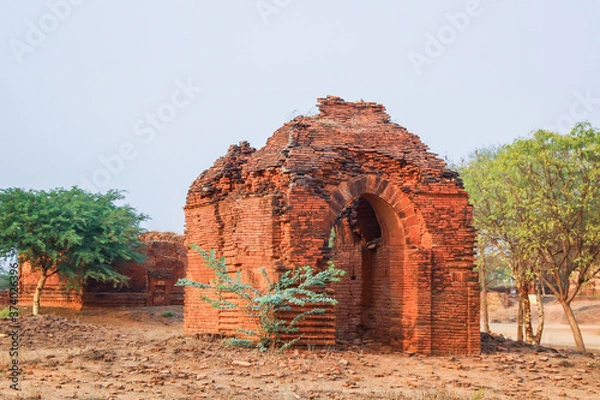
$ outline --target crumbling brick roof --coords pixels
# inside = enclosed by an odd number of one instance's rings
[[[417,136],[401,126],[391,121],[383,105],[371,102],[347,102],[336,95],[318,99],[319,113],[312,116],[298,116],[278,129],[262,149],[257,150],[245,141],[230,147],[226,155],[218,159],[212,167],[202,173],[190,187],[189,195],[203,197],[218,197],[220,193],[236,189],[251,193],[258,193],[279,183],[286,185],[300,179],[304,182],[308,179],[312,185],[319,186],[319,180],[324,174],[335,175],[337,170],[355,169],[358,173],[376,173],[379,163],[387,160],[403,168],[404,175],[412,170],[415,181],[430,183],[452,180],[463,186],[456,174],[447,168],[445,162],[434,154]],[[358,162],[357,153],[365,154],[377,163]]]

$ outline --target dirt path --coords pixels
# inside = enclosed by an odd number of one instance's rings
[[[569,326],[564,324],[549,324],[544,327],[541,344],[546,346],[563,347],[569,347],[574,348],[575,344],[571,330]],[[587,350],[591,350],[600,351],[600,325],[581,325],[580,327],[584,341]],[[490,326],[492,333],[501,334],[507,338],[516,339],[517,323],[491,323]]]
[[[553,297],[547,295],[544,299],[545,325],[542,340],[542,345],[575,348],[574,339],[561,306]],[[600,350],[600,301],[596,299],[577,299],[572,303],[572,307],[581,329],[586,348],[590,350]],[[508,338],[516,339],[516,328],[517,304],[514,298],[509,297],[505,294],[491,293],[489,297],[490,305],[490,327],[492,332],[503,335]],[[534,328],[535,330],[537,322],[537,305],[532,305]]]
[[[170,307],[176,315],[170,317],[162,316],[168,309],[154,308],[85,311],[81,314],[65,313],[61,316],[21,317],[20,361],[25,373],[21,378],[20,398],[10,389],[8,378],[0,387],[0,398],[47,399],[285,399],[551,399],[563,397],[585,399],[600,399],[600,354],[583,355],[525,346],[500,338],[485,338],[484,354],[479,357],[428,357],[391,352],[389,348],[375,345],[336,349],[297,349],[281,354],[262,354],[254,350],[224,347],[220,342],[209,337],[182,336],[181,308]],[[0,332],[8,333],[10,326],[8,321],[0,321]],[[1,351],[0,360],[6,366],[10,361],[7,351]],[[0,339],[0,346],[6,350],[10,344],[6,336]]]

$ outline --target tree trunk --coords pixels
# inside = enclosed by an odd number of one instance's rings
[[[47,279],[47,276],[43,271],[36,287],[33,299],[33,306],[32,311],[33,315],[38,315],[39,313],[40,303],[42,291],[44,286]]]
[[[534,337],[532,324],[531,311],[531,305],[529,299],[529,294],[528,292],[529,284],[525,284],[520,290],[522,298],[523,306],[523,322],[525,333],[525,341],[529,343],[534,343]]]
[[[483,331],[489,334],[490,332],[488,308],[487,295],[487,285],[485,263],[484,257],[482,254],[481,258],[480,269],[479,273],[480,277],[481,291],[481,301],[483,324]]]
[[[568,321],[573,334],[574,340],[575,340],[576,350],[580,352],[585,353],[586,351],[581,332],[577,321],[571,308],[569,303],[564,300],[565,299],[558,299],[563,309],[566,317]]]
[[[518,325],[517,340],[532,343],[534,340],[533,330],[531,318],[531,307],[528,295],[528,291],[530,280],[521,280],[516,282],[519,303],[518,316]]]
[[[536,286],[536,297],[538,304],[537,312],[538,314],[538,325],[536,333],[534,339],[534,343],[538,345],[541,343],[541,340],[545,323],[545,315],[544,308],[542,300],[543,283],[537,279]]]
[[[519,293],[518,295],[518,306],[517,327],[517,341],[523,341],[523,302],[521,297]]]

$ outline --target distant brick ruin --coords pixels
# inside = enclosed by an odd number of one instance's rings
[[[430,354],[475,354],[480,352],[479,291],[477,275],[473,272],[475,231],[472,227],[472,210],[460,179],[412,133],[392,122],[383,105],[367,102],[347,102],[337,96],[319,99],[319,115],[297,117],[278,129],[263,148],[256,150],[246,142],[230,147],[228,153],[197,178],[190,187],[185,208],[186,222],[186,242],[223,255],[231,271],[241,270],[245,280],[258,284],[260,280],[258,269],[265,266],[273,279],[286,270],[306,265],[322,269],[332,257],[336,266],[346,271],[345,277],[331,288],[339,303],[332,312],[312,317],[302,324],[303,341],[315,344],[333,344],[337,341],[374,340],[401,350]],[[231,335],[248,321],[234,311],[211,308],[199,298],[200,289],[186,287],[184,321],[186,333],[216,333]],[[208,284],[213,274],[194,250],[188,250],[187,278]],[[332,228],[335,234],[334,246],[328,247]]]
[[[183,288],[174,286],[178,279],[184,277],[187,259],[183,236],[168,232],[148,232],[142,235],[142,239],[146,244],[147,261],[142,264],[131,262],[120,264],[115,267],[120,273],[130,277],[126,286],[116,287],[111,283],[104,283],[97,281],[90,281],[80,290],[66,290],[65,283],[59,279],[57,275],[51,276],[46,282],[41,299],[41,306],[79,309],[83,307],[126,306],[183,305]],[[20,305],[31,305],[39,274],[32,272],[29,264],[21,264],[20,269]]]

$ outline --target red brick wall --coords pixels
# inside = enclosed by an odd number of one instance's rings
[[[60,280],[57,275],[53,275],[46,280],[42,294],[41,301],[41,306],[52,307],[59,307],[79,310],[83,307],[83,303],[80,291],[73,290],[67,291],[65,288],[66,282]],[[32,271],[31,266],[27,263],[21,263],[19,266],[19,305],[32,306],[34,293],[41,274]]]
[[[336,309],[322,316],[316,316],[301,326],[305,341],[331,345],[335,340],[374,339],[405,350],[439,354],[479,352],[479,294],[476,275],[473,271],[474,232],[468,198],[457,176],[415,136],[391,121],[382,106],[374,103],[350,103],[334,97],[319,100],[320,114],[310,117],[298,117],[278,129],[262,149],[256,151],[245,142],[233,147],[191,185],[186,206],[186,240],[224,255],[229,268],[243,270],[247,279],[253,279],[257,268],[265,266],[275,276],[284,270],[304,265],[322,268],[332,255],[337,267],[348,272],[342,281],[332,286],[339,303]],[[185,331],[233,334],[242,317],[209,308],[199,300],[197,291],[189,289],[186,293]],[[204,268],[202,260],[191,252],[187,277],[207,282],[212,274]],[[330,250],[328,240],[332,227],[336,232],[335,246]]]
[[[268,197],[249,197],[245,198],[228,198],[218,203],[207,203],[200,207],[186,209],[186,241],[188,245],[194,244],[206,250],[214,249],[227,258],[229,267],[232,272],[239,270],[244,271],[244,279],[251,281],[257,285],[261,283],[259,267],[271,265],[275,259],[273,248],[273,219],[271,206],[272,200]],[[185,313],[184,324],[186,332],[203,333],[216,332],[220,329],[233,330],[239,325],[239,320],[242,316],[231,310],[218,310],[210,307],[198,298],[199,289],[186,288]],[[188,255],[189,264],[187,278],[208,284],[213,275],[213,271],[205,268],[203,260],[194,250],[189,250]]]
[[[146,243],[145,251],[147,256],[147,261],[142,264],[131,262],[121,264],[114,266],[120,273],[130,278],[125,285],[115,287],[112,283],[105,283],[97,281],[89,281],[82,290],[74,291],[67,291],[64,284],[55,274],[47,279],[41,300],[42,306],[80,309],[84,306],[134,306],[183,304],[183,288],[174,286],[178,279],[184,277],[187,260],[187,253],[182,236],[173,233],[157,232],[148,232],[141,237]],[[27,263],[20,265],[20,284],[21,290],[20,303],[27,305],[31,304],[36,285],[40,274],[32,271]]]

